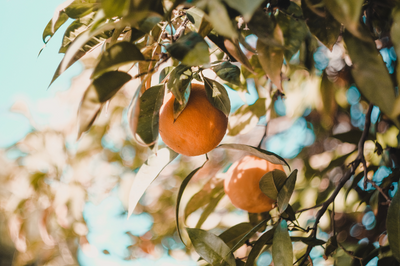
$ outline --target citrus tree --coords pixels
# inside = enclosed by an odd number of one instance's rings
[[[124,161],[124,166],[136,173],[130,189],[128,216],[139,208],[151,210],[151,206],[140,206],[139,200],[157,177],[162,177],[164,171],[178,161],[180,165],[170,177],[164,176],[164,182],[173,178],[179,181],[179,188],[168,194],[171,203],[163,207],[158,206],[156,223],[167,223],[166,212],[173,208],[175,228],[163,234],[176,232],[189,253],[193,249],[198,253],[199,264],[222,265],[254,265],[265,253],[272,254],[273,265],[303,265],[317,263],[344,265],[398,265],[400,261],[400,195],[398,190],[400,154],[399,150],[400,102],[398,91],[399,70],[396,63],[400,48],[400,4],[396,1],[350,1],[340,0],[320,1],[200,0],[196,1],[126,0],[70,0],[58,7],[42,34],[46,44],[62,25],[73,20],[64,33],[60,52],[65,54],[50,83],[78,60],[83,60],[90,72],[90,85],[86,87],[79,105],[77,136],[88,141],[82,152],[68,157],[73,168],[78,167],[79,161],[90,160],[96,152],[105,152],[107,162]],[[100,151],[105,147],[104,136],[111,133],[107,126],[122,124],[121,117],[125,119],[131,136],[123,135],[123,144],[133,148],[137,154],[127,158],[122,151]],[[232,225],[217,223],[205,230],[204,223],[215,213],[228,218],[230,214],[247,214],[246,221]],[[39,195],[49,188],[43,181],[47,174],[26,173]],[[76,226],[68,229],[71,238],[86,234]],[[62,160],[51,163],[54,171],[62,169]],[[201,187],[197,192],[188,189],[192,182]],[[74,221],[84,224],[82,217],[77,215]],[[78,186],[78,190],[85,194],[85,186]],[[56,212],[51,208],[43,208],[50,213]],[[198,156],[192,162],[187,156]]]

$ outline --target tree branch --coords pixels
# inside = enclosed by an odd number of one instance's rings
[[[351,168],[347,170],[340,180],[338,184],[335,189],[331,195],[322,205],[321,209],[317,212],[314,224],[311,235],[312,237],[316,237],[317,229],[319,222],[323,215],[326,211],[330,204],[333,202],[340,191],[346,183],[351,177],[354,173],[357,168],[362,162],[364,158],[364,144],[367,139],[369,131],[370,125],[370,119],[373,105],[370,103],[366,116],[365,121],[365,125],[364,130],[358,144],[358,154],[356,159],[350,164]],[[299,265],[301,266],[305,264],[311,251],[313,247],[312,245],[309,245],[303,258]]]

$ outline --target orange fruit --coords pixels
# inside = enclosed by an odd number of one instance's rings
[[[273,207],[275,201],[264,194],[259,187],[259,183],[262,177],[267,173],[276,169],[279,170],[284,171],[283,166],[271,163],[264,159],[252,155],[248,155],[243,158],[232,165],[227,172],[224,182],[224,187],[226,195],[230,198],[232,204],[236,207],[251,213],[258,213],[270,211]]]
[[[210,103],[207,97],[204,85],[200,84],[191,84],[191,91],[187,105],[174,122],[173,107],[175,98],[170,92],[166,98],[163,105],[160,110],[159,125],[159,131],[162,139],[170,148],[178,153],[189,156],[195,156],[207,153],[216,147],[220,142],[226,133],[228,120],[225,114]]]

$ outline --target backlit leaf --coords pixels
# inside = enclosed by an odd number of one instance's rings
[[[74,19],[81,18],[89,14],[94,11],[98,10],[99,6],[99,5],[96,0],[74,0],[69,6],[65,8],[65,12],[69,17]]]
[[[188,228],[187,227],[187,231],[195,249],[198,254],[208,262],[212,265],[222,265],[236,266],[235,259],[228,246],[224,242],[224,241],[217,236],[209,232],[200,229]]]
[[[208,204],[211,200],[213,198],[224,189],[224,180],[218,180],[214,178],[212,178],[205,184],[201,190],[192,196],[192,197],[187,204],[185,208],[185,213],[184,215],[185,219],[192,213],[202,207]]]
[[[245,66],[249,71],[253,73],[254,72],[252,66],[249,61],[248,59],[241,49],[237,40],[233,40],[225,39],[224,41],[224,45],[227,50],[234,58]]]
[[[195,32],[190,32],[180,38],[174,43],[167,47],[167,51],[171,54],[171,56],[177,59],[182,62],[182,64],[189,66],[196,66],[205,64],[209,63],[209,48],[207,44],[204,40],[202,36]]]
[[[214,80],[204,77],[204,83],[205,89],[207,96],[208,99],[213,106],[220,110],[227,116],[229,116],[230,110],[231,109],[230,100],[227,92],[224,86],[221,85],[221,84]]]
[[[278,89],[282,91],[281,76],[281,68],[282,68],[284,52],[282,48],[275,46],[269,45],[259,40],[257,42],[257,49],[259,61],[263,69],[268,76]],[[283,36],[281,31],[279,25],[277,25],[274,31],[274,39],[279,42],[283,45]]]
[[[268,245],[272,244],[273,236],[274,238],[275,227],[266,232],[255,242],[253,247],[250,252],[247,259],[245,266],[253,266],[255,261],[262,250],[264,246],[268,244]]]
[[[265,174],[260,180],[259,185],[262,192],[270,198],[274,200],[277,200],[279,193],[283,187],[287,179],[286,175],[283,171],[279,170],[274,170]]]
[[[173,66],[169,66],[167,67],[166,67],[163,69],[162,70],[160,73],[159,80],[160,83],[165,81],[163,80],[171,73],[174,68]]]
[[[251,18],[256,9],[263,3],[263,0],[244,0],[246,1],[238,0],[224,0],[231,8],[235,9],[242,14],[245,21],[248,22]]]
[[[141,197],[149,186],[166,166],[180,154],[175,152],[168,148],[162,148],[154,154],[149,156],[147,160],[141,167],[136,175],[132,184],[129,197],[128,219],[134,210]]]
[[[389,207],[386,221],[386,225],[388,237],[389,244],[394,257],[395,257],[398,262],[400,262],[400,194],[399,189],[394,196],[391,203]]]
[[[275,266],[293,266],[293,253],[291,240],[288,231],[287,224],[285,220],[281,220],[279,224],[276,228],[274,233],[272,249],[272,255],[273,261]]]
[[[284,212],[288,206],[289,201],[292,194],[294,190],[297,177],[297,169],[295,169],[289,176],[286,180],[284,185],[283,186],[279,191],[277,198],[277,203],[280,214]]]
[[[347,30],[360,39],[365,39],[367,42],[369,38],[369,33],[365,32],[360,23],[360,17],[362,10],[362,6],[365,0],[356,0],[352,1],[342,0],[324,0],[325,6],[336,20],[344,25]]]
[[[265,225],[270,218],[269,216],[268,218],[262,221],[251,229],[231,248],[231,252],[233,252],[240,248],[241,246],[245,244],[245,242],[251,238],[261,227],[265,226]]]
[[[44,44],[45,43],[47,43],[57,30],[67,21],[69,17],[68,16],[65,12],[61,12],[57,18],[53,27],[53,20],[50,20],[43,32],[43,36],[42,36]],[[50,37],[48,40],[47,37]]]
[[[274,40],[273,33],[276,26],[276,22],[274,18],[273,20],[267,13],[266,14],[263,8],[258,8],[251,19],[247,24],[247,25],[250,29],[258,38],[258,40],[263,42],[266,44],[276,46],[282,46],[282,44]]]
[[[129,42],[119,42],[107,49],[103,54],[99,62],[95,68],[92,77],[96,77],[108,70],[117,68],[120,66],[137,61],[141,61],[144,60],[144,56],[137,47],[133,44]]]
[[[178,194],[177,195],[176,208],[175,215],[177,231],[180,238],[183,243],[185,243],[184,242],[181,235],[179,223],[179,209],[182,196],[185,189],[187,185],[192,178],[197,172],[199,170],[204,166],[207,161],[207,159],[203,164],[203,165],[197,168],[190,173],[182,182],[179,188]]]
[[[232,22],[229,17],[228,13],[224,5],[218,0],[214,0],[212,1],[208,1],[208,5],[207,9],[208,11],[207,15],[207,20],[212,24],[214,28],[217,33],[226,37],[235,39],[236,38],[238,33],[234,27]]]
[[[362,41],[346,31],[343,35],[344,40],[346,44],[348,52],[353,64],[351,70],[352,75],[360,92],[371,102],[376,105],[398,125],[400,124],[400,121],[392,115],[395,105],[396,96],[393,83],[383,60],[376,48],[375,42],[371,39],[368,41]]]
[[[286,165],[290,168],[288,164],[283,158],[276,154],[268,151],[251,146],[243,144],[222,144],[218,146],[219,148],[232,149],[244,151],[248,152],[258,157],[266,160],[270,162],[275,164]]]
[[[164,84],[160,84],[149,88],[144,92],[140,98],[140,111],[138,120],[138,124],[136,132],[140,137],[146,144],[151,144],[155,142],[158,136],[158,131],[159,111],[163,103],[164,95]]]
[[[126,11],[128,11],[130,1],[128,0],[101,0],[101,5],[107,18],[110,18],[118,16],[122,16],[126,14]]]
[[[222,190],[218,193],[212,198],[211,199],[208,204],[204,209],[195,227],[196,228],[200,228],[209,216],[215,209],[222,198],[225,194],[224,190]]]
[[[277,16],[277,21],[283,33],[285,50],[284,53],[285,59],[289,62],[292,57],[299,49],[307,34],[308,30],[307,26],[304,20],[301,8],[296,4],[294,2],[290,2],[290,5],[287,10],[285,10],[286,15],[281,11]]]
[[[93,20],[94,14],[90,14],[90,15],[77,19],[70,24],[66,30],[63,37],[62,44],[59,51],[61,53],[65,53],[70,44],[82,33],[87,30],[89,25]]]
[[[231,62],[224,62],[212,68],[212,70],[216,73],[218,77],[228,82],[236,85],[241,86],[240,79],[240,71],[239,67],[230,63]]]
[[[226,230],[218,236],[228,245],[231,248],[243,238],[253,227],[250,223],[240,223]]]
[[[127,82],[131,79],[130,75],[124,72],[112,71],[114,72],[108,72],[93,81],[91,85],[87,89],[82,99],[81,104],[78,112],[79,128],[78,139],[82,133],[88,130],[93,123],[99,112],[103,103],[104,103],[113,97],[118,90]]]

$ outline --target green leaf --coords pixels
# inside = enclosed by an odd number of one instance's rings
[[[281,190],[280,188],[278,195],[277,196],[277,203],[279,211],[281,214],[285,211],[288,206],[289,201],[294,190],[297,177],[297,169],[295,169],[289,176],[286,180],[284,185]]]
[[[219,193],[214,196],[205,208],[200,217],[195,227],[197,228],[201,228],[202,225],[213,211],[214,211],[217,206],[219,202],[225,194],[224,190],[221,190]]]
[[[368,243],[368,244],[363,243],[359,245],[355,251],[354,254],[355,257],[353,258],[351,262],[351,266],[364,266],[364,262],[363,264],[359,259],[355,258],[356,257],[363,258],[367,257],[370,253],[376,249],[374,245],[372,243]]]
[[[362,5],[364,4],[364,0],[356,0],[352,1],[342,0],[324,0],[325,6],[336,20],[344,25],[347,30],[357,37],[364,40],[368,41],[370,35],[367,31],[363,29],[360,23],[360,18],[362,10]]]
[[[174,68],[173,66],[170,66],[166,67],[163,69],[162,70],[160,73],[159,80],[160,83],[163,82],[166,77],[171,73]]]
[[[70,44],[82,33],[88,29],[88,27],[93,20],[94,14],[90,14],[90,15],[77,19],[70,24],[66,30],[63,37],[62,44],[59,51],[61,53],[65,53]]]
[[[394,257],[395,257],[398,262],[400,262],[400,194],[399,189],[394,196],[391,203],[389,207],[386,221],[386,225],[388,237],[389,244]]]
[[[182,182],[179,188],[178,194],[177,195],[176,208],[175,215],[177,231],[180,239],[184,244],[184,242],[181,235],[179,223],[179,209],[182,196],[185,189],[187,185],[192,178],[197,172],[199,170],[204,166],[207,161],[207,159],[203,164],[203,165],[197,168],[190,173]]]
[[[250,223],[240,223],[228,229],[219,235],[220,238],[231,248],[243,238],[253,227]]]
[[[67,21],[69,17],[68,16],[65,12],[60,12],[60,13],[55,22],[53,27],[53,20],[50,20],[47,25],[43,32],[42,38],[44,43],[46,44],[51,38],[58,29]],[[50,37],[48,40],[47,37]]]
[[[229,248],[222,239],[215,235],[209,232],[200,229],[188,228],[187,227],[187,231],[195,249],[197,253],[209,263],[212,265],[224,265],[235,266],[236,264],[235,259]]]
[[[158,137],[159,119],[159,111],[163,103],[164,95],[164,84],[162,84],[151,87],[144,92],[140,98],[140,111],[138,119],[138,124],[136,132],[146,144],[152,144],[156,141]]]
[[[244,0],[246,1],[240,0],[224,0],[230,7],[236,10],[242,14],[244,20],[247,22],[251,19],[255,11],[263,2],[263,0]]]
[[[134,210],[141,197],[149,186],[166,166],[178,156],[179,154],[168,148],[162,148],[154,154],[150,155],[145,163],[141,167],[136,175],[132,184],[129,196],[128,219]]]
[[[224,62],[222,63],[217,65],[212,68],[212,70],[216,73],[218,77],[226,81],[241,87],[240,76],[240,70],[237,66],[232,64],[229,62]]]
[[[96,77],[100,75],[108,70],[117,68],[128,63],[139,61],[143,61],[145,59],[143,55],[137,47],[133,44],[125,41],[126,42],[121,42],[117,43],[106,50],[102,56],[99,62],[95,68],[92,77]]]
[[[326,243],[326,242],[320,239],[315,238],[315,237],[310,236],[308,237],[290,237],[291,241],[294,242],[298,242],[300,241],[308,245],[314,246],[323,245]]]
[[[205,184],[201,190],[192,196],[192,197],[187,204],[185,208],[185,212],[184,216],[186,220],[189,215],[200,208],[206,205],[218,194],[224,189],[224,180],[218,180],[214,178],[212,178]]]
[[[283,33],[285,50],[284,55],[287,62],[289,62],[292,57],[300,48],[302,43],[306,37],[308,30],[307,26],[304,21],[302,11],[300,7],[296,4],[294,2],[290,2],[288,9],[284,12],[288,14],[285,14],[281,12],[277,15],[277,21]]]
[[[174,69],[173,69],[171,73],[167,84],[167,88],[172,92],[175,97],[176,100],[182,105],[186,101],[187,101],[185,94],[185,93],[190,85],[190,83],[192,79],[192,72],[190,67],[185,65],[179,65]]]
[[[267,14],[265,13],[264,8],[258,8],[251,19],[247,24],[253,34],[254,33],[257,37],[258,35],[258,39],[266,44],[279,47],[282,47],[282,43],[276,42],[273,36],[273,33],[276,26],[276,21]]]
[[[243,105],[232,114],[231,114],[229,118],[230,120],[228,126],[228,135],[233,136],[240,134],[244,134],[248,132],[252,129],[258,124],[260,117],[266,114],[267,109],[266,106],[266,98],[260,98],[252,105]]]
[[[231,249],[231,252],[233,252],[235,251],[243,245],[244,245],[246,241],[250,239],[261,227],[265,226],[265,224],[270,220],[270,216],[255,226],[242,237]]]
[[[109,18],[113,18],[113,17],[126,15],[127,12],[129,8],[130,2],[129,0],[101,0],[101,5],[106,17]]]
[[[267,44],[258,39],[257,44],[258,59],[264,71],[279,90],[282,91],[281,76],[281,68],[282,68],[284,52],[282,48],[275,46]],[[274,31],[274,39],[279,42],[283,45],[283,37],[282,32],[279,26],[277,25]]]
[[[253,247],[250,252],[247,259],[245,266],[253,266],[255,261],[265,245],[268,244],[272,244],[273,236],[274,238],[275,227],[266,232],[255,242]]]
[[[222,144],[217,147],[221,148],[239,150],[243,151],[248,152],[258,157],[266,160],[274,164],[286,165],[290,168],[288,164],[283,158],[276,154],[268,151],[251,146],[243,144]]]
[[[399,126],[400,122],[397,117],[392,115],[395,105],[396,97],[393,83],[383,60],[376,48],[375,42],[371,39],[368,41],[362,41],[346,31],[343,36],[348,52],[353,64],[351,70],[352,75],[360,92],[371,102],[376,105]]]
[[[124,72],[112,71],[114,72],[108,72],[93,81],[91,85],[87,89],[82,99],[81,104],[78,112],[79,128],[78,139],[81,135],[81,134],[89,129],[100,111],[102,104],[112,98],[119,89],[127,82],[132,78],[130,75]]]
[[[400,264],[394,257],[384,257],[380,259],[379,260],[377,264],[377,266],[399,266]]]
[[[249,61],[248,59],[241,49],[237,40],[233,40],[225,39],[223,43],[229,54],[231,54],[238,62],[242,63],[244,67],[245,67],[252,73],[254,73],[252,66]]]
[[[272,251],[272,255],[273,261],[275,266],[293,266],[293,253],[291,240],[289,235],[286,221],[282,220],[279,224],[275,230],[273,240]]]
[[[326,244],[326,249],[325,247],[324,255],[327,257],[331,255],[338,247],[337,239],[336,235],[332,235],[328,240]]]
[[[229,116],[230,110],[231,109],[230,100],[227,92],[224,86],[221,85],[221,84],[214,80],[207,78],[203,76],[206,94],[208,99],[212,105],[221,111],[227,116]]]
[[[396,54],[399,55],[400,53],[400,7],[399,5],[395,8],[394,8],[392,13],[393,21],[392,27],[390,33],[391,39],[393,43]],[[395,104],[394,103],[395,108],[390,116],[393,118],[391,119],[396,119],[398,128],[400,128],[400,97],[397,97]],[[396,76],[398,83],[400,80],[400,60],[397,60]]]
[[[338,21],[333,18],[333,17],[326,8],[322,0],[302,0],[302,5],[301,5],[306,22],[309,28],[311,33],[315,35],[326,47],[332,51],[334,45],[337,41],[340,33],[341,25]],[[314,12],[320,12],[320,15]],[[319,16],[323,14],[325,16]]]
[[[279,170],[274,170],[265,174],[260,180],[259,185],[262,192],[270,198],[274,200],[277,200],[280,191],[283,187],[287,178],[286,174],[283,171]]]
[[[69,6],[65,8],[65,13],[71,18],[76,19],[81,18],[93,12],[94,11],[98,10],[99,6],[99,5],[96,0],[74,0]]]
[[[237,38],[238,33],[237,32],[237,31],[234,27],[232,22],[229,17],[228,13],[224,5],[218,0],[214,0],[212,1],[208,1],[207,11],[208,11],[207,15],[207,19],[213,26],[215,31],[219,34],[228,38],[233,38],[233,39]]]
[[[167,47],[167,51],[169,52],[171,56],[177,59],[182,62],[182,64],[189,66],[197,66],[207,64],[209,63],[209,48],[207,44],[204,40],[202,36],[195,32],[190,32],[180,38],[174,43]]]

